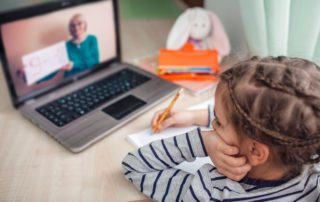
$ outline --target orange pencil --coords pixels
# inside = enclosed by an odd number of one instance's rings
[[[167,117],[173,106],[179,97],[180,95],[183,91],[183,89],[180,89],[176,94],[172,101],[171,101],[169,105],[161,115],[159,119],[156,124],[156,125],[153,129],[153,131],[157,130],[159,126]]]

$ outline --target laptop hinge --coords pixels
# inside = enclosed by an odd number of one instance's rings
[[[26,100],[25,105],[30,105],[34,103],[35,103],[35,99],[31,99],[27,101]]]

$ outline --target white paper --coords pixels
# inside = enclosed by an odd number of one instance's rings
[[[170,128],[166,129],[160,133],[156,134],[152,134],[151,129],[152,128],[148,128],[139,132],[127,136],[127,140],[132,144],[137,147],[141,147],[154,141],[171,137],[185,133],[192,130],[196,128],[194,125],[193,127],[175,128]],[[202,166],[207,163],[213,164],[209,157],[204,157],[206,158],[197,158],[195,161],[191,162],[184,162],[175,167],[182,170],[183,170],[190,173],[195,174],[198,169]],[[193,107],[189,108],[191,110],[199,109],[203,109],[207,108],[209,104],[213,104],[213,100],[209,100]],[[201,128],[205,130],[209,128]]]
[[[40,80],[45,77],[61,68],[69,63],[68,54],[67,55],[66,45],[65,41],[63,41],[50,46],[36,51],[23,56],[22,58],[22,62],[24,66],[24,71],[26,76],[27,84],[28,86]]]

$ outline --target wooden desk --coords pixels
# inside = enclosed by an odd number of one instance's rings
[[[131,201],[145,198],[122,176],[121,162],[125,155],[135,148],[125,140],[127,135],[141,130],[148,127],[154,112],[167,106],[170,100],[165,101],[120,129],[83,152],[78,154],[72,154],[22,116],[19,112],[12,108],[9,96],[2,71],[1,70],[0,80],[0,201],[77,201]],[[123,55],[125,60],[129,61],[136,57],[155,52],[159,47],[164,47],[166,36],[173,22],[172,20],[139,21],[123,22],[122,29]],[[209,92],[197,97],[183,95],[177,106],[182,109],[210,98],[213,94]]]

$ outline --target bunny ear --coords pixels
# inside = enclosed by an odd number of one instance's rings
[[[166,47],[168,49],[180,49],[187,41],[189,37],[190,33],[191,25],[191,21],[193,19],[189,16],[192,15],[192,10],[190,9],[187,10],[181,14],[175,22],[168,36]]]
[[[213,29],[210,37],[213,44],[214,49],[217,49],[221,57],[229,54],[230,52],[230,46],[228,38],[223,26],[221,22],[217,16],[212,12],[208,11],[208,13],[211,19],[212,23],[212,29]]]

